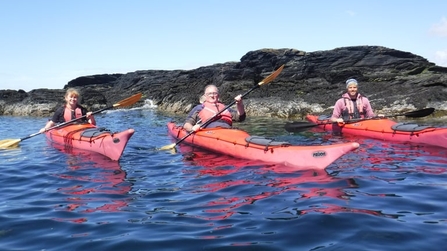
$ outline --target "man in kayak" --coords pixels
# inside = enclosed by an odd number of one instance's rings
[[[354,79],[347,79],[346,84],[347,92],[343,94],[341,98],[336,102],[331,119],[332,121],[342,123],[347,120],[353,119],[366,118],[370,118],[375,117],[375,115],[370,104],[369,100],[358,92],[358,82]],[[383,117],[383,115],[379,113],[378,117]]]
[[[194,107],[189,113],[183,126],[187,131],[196,131],[201,128],[201,124],[213,118],[212,122],[207,125],[206,128],[213,128],[218,127],[227,128],[231,128],[233,120],[234,121],[242,122],[246,117],[244,105],[242,101],[242,95],[235,96],[236,106],[236,111],[230,108],[220,113],[218,116],[214,117],[217,113],[223,110],[226,106],[219,101],[219,93],[218,88],[214,85],[206,85],[204,93],[204,102],[201,104]]]
[[[78,104],[78,101],[80,97],[79,93],[75,88],[70,88],[66,91],[65,98],[66,104],[58,108],[53,115],[52,119],[48,121],[46,125],[40,130],[40,134],[59,123],[62,123],[70,121],[81,117],[86,116],[78,122],[83,123],[89,123],[93,125],[97,125],[95,119],[91,112],[87,112],[86,108],[85,108]]]

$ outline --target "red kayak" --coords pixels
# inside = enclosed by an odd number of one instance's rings
[[[307,115],[306,119],[324,130],[351,135],[356,135],[390,141],[409,142],[419,144],[425,144],[447,148],[447,128],[434,127],[430,126],[424,126],[412,123],[399,123],[386,118],[379,118],[360,120],[356,122],[340,124],[336,123],[333,123],[325,116]]]
[[[236,129],[210,128],[212,129],[202,129],[191,135],[184,140],[186,143],[216,152],[243,159],[257,160],[265,162],[277,163],[295,167],[296,170],[315,169],[324,169],[343,155],[359,147],[359,144],[355,142],[329,145],[307,146],[293,146],[286,142],[277,142],[273,140],[257,136],[250,136],[247,132]],[[182,138],[189,133],[181,127],[170,121],[167,126],[170,135],[177,139]]]
[[[48,140],[61,145],[68,149],[73,148],[96,152],[106,156],[113,160],[119,160],[129,140],[135,131],[131,128],[121,132],[113,133],[103,128],[96,127],[90,124],[74,124],[51,130],[45,133]]]

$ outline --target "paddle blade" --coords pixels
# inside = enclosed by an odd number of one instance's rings
[[[301,132],[306,130],[310,128],[312,128],[318,126],[318,124],[316,124],[308,122],[292,122],[290,123],[286,123],[284,127],[286,131],[291,132]]]
[[[173,144],[167,145],[160,148],[158,149],[161,150],[170,150],[174,148],[176,148],[174,147],[178,144],[174,143]]]
[[[142,95],[142,93],[139,93],[132,96],[118,102],[114,104],[113,105],[114,109],[116,107],[122,107],[129,106],[134,104],[141,99]]]
[[[275,71],[260,82],[257,84],[260,86],[264,84],[267,84],[274,80],[281,72],[283,70],[284,66],[283,64],[281,67],[280,67]]]
[[[7,139],[3,140],[0,140],[0,149],[5,149],[18,147],[18,144],[22,141],[19,139]]]
[[[406,117],[414,118],[423,117],[430,115],[435,111],[435,108],[427,108],[423,109],[406,113],[403,115]]]

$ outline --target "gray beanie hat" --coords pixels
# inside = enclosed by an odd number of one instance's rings
[[[357,80],[353,79],[348,79],[346,82],[346,88],[350,87],[349,86],[349,85],[354,84],[357,86],[358,86],[358,84]]]

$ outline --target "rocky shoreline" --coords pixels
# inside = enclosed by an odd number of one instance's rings
[[[236,95],[244,93],[283,64],[285,70],[271,83],[260,87],[244,98],[248,116],[264,116],[290,119],[300,118],[309,113],[329,113],[335,102],[345,90],[345,79],[354,78],[358,80],[360,92],[369,98],[375,111],[387,114],[392,114],[430,107],[436,108],[438,114],[447,113],[447,68],[438,66],[417,55],[411,53],[378,46],[356,46],[338,48],[326,51],[306,52],[294,49],[265,49],[247,52],[238,62],[229,62],[202,67],[191,70],[147,70],[131,72],[124,74],[105,74],[79,77],[69,82],[61,89],[37,89],[27,92],[20,90],[0,90],[0,115],[23,116],[49,116],[64,102],[63,97],[66,88],[75,87],[82,92],[82,104],[94,111],[110,105],[139,92],[143,93],[143,98],[134,106],[143,106],[144,100],[151,99],[159,110],[177,113],[186,113],[197,103],[205,85],[213,83],[219,87],[222,101],[229,104]]]

